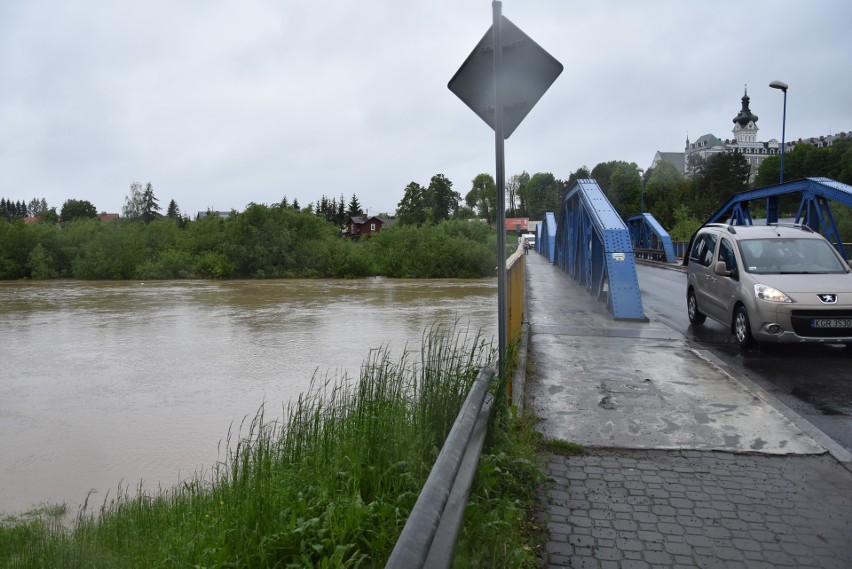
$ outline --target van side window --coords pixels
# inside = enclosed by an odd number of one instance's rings
[[[697,262],[704,266],[709,267],[712,263],[716,242],[716,236],[710,233],[706,233],[697,237],[690,254],[690,260]]]
[[[703,248],[707,246],[704,241],[704,235],[699,235],[695,240],[693,244],[692,248],[690,252],[690,261],[700,262],[702,255]]]
[[[736,257],[734,253],[733,246],[728,239],[722,238],[719,250],[719,259],[725,262],[728,270],[733,271],[737,269]]]

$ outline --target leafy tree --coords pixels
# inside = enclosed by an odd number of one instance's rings
[[[769,156],[762,161],[759,167],[754,180],[754,187],[761,188],[779,183],[780,177],[780,156]]]
[[[496,222],[497,196],[496,184],[491,174],[483,173],[476,176],[472,182],[472,188],[465,197],[465,202],[468,207],[477,211],[480,217],[486,219],[489,223]]]
[[[639,213],[641,200],[642,184],[642,179],[638,172],[638,166],[634,163],[620,162],[615,163],[610,176],[608,196],[619,215],[624,219]]]
[[[493,228],[485,224],[467,222],[460,220],[446,220],[435,224],[425,224],[419,227],[398,224],[375,235],[364,244],[375,267],[375,273],[396,278],[432,278],[493,276],[495,269],[496,236]]]
[[[840,171],[838,172],[837,181],[847,184],[852,185],[852,144],[849,144],[848,146],[842,154],[839,161]]]
[[[397,205],[397,216],[399,224],[404,225],[420,225],[426,222],[429,217],[428,206],[429,208],[429,202],[426,189],[419,184],[412,181],[405,188],[403,197]]]
[[[688,156],[686,160],[686,174],[689,178],[694,179],[703,175],[706,165],[706,161],[704,157],[696,152]]]
[[[591,171],[591,178],[593,178],[604,192],[605,194],[609,195],[610,181],[613,171],[620,161],[611,161],[597,164]]]
[[[125,201],[122,210],[122,216],[127,219],[133,220],[137,220],[142,218],[144,210],[144,190],[139,182],[133,182],[130,187],[130,193],[125,197]]]
[[[452,190],[452,182],[442,174],[437,174],[431,178],[429,187],[427,191],[428,206],[431,211],[430,221],[435,222],[447,219],[458,207],[461,197],[459,193]]]
[[[852,143],[846,140],[839,140],[830,146],[821,148],[808,144],[798,144],[789,152],[785,156],[785,181],[790,181],[808,177],[825,177],[846,183],[852,180]],[[755,178],[755,187],[762,187],[778,183],[780,176],[780,155],[768,157],[762,161]]]
[[[698,218],[691,214],[689,208],[684,204],[680,204],[675,209],[673,214],[674,220],[674,224],[669,232],[674,241],[689,241],[694,233],[701,227],[702,223]]]
[[[40,211],[36,216],[39,223],[54,225],[60,221],[60,216],[56,211],[55,207]]]
[[[554,212],[559,208],[559,198],[561,187],[561,183],[555,179],[552,173],[536,173],[530,178],[529,182],[523,185],[520,190],[522,202],[525,204],[525,214],[531,218],[539,220],[544,218],[544,214],[549,211]]]
[[[731,197],[736,194],[747,190],[749,186],[750,166],[743,155],[739,153],[719,153],[711,156],[706,162],[704,174],[695,180],[693,204],[692,210],[700,219],[705,219],[711,215]]]
[[[584,166],[579,168],[575,172],[571,173],[566,183],[562,188],[566,190],[571,188],[577,180],[582,179],[588,179],[592,178],[591,172]]]
[[[519,213],[526,213],[526,205],[522,198],[523,192],[523,187],[530,181],[530,175],[524,171],[522,173],[513,175],[508,181],[506,185],[506,190],[508,195],[507,206],[507,210],[511,212],[511,217],[517,217]]]
[[[29,216],[36,217],[42,212],[48,209],[47,203],[45,198],[33,198],[28,205],[28,212]]]
[[[29,255],[28,262],[28,266],[31,278],[36,279],[49,279],[59,276],[54,266],[55,262],[52,256],[40,242],[32,250]]]
[[[453,214],[452,219],[459,220],[469,220],[477,218],[477,213],[471,208],[466,205],[460,205]]]
[[[649,212],[665,227],[670,227],[674,222],[673,214],[674,210],[682,201],[678,191],[684,181],[684,176],[671,162],[661,161],[657,166],[646,172],[646,178],[644,192],[645,209]]]
[[[84,200],[69,199],[64,202],[60,212],[60,217],[63,222],[71,222],[80,219],[97,219],[97,211],[95,207],[91,202]]]

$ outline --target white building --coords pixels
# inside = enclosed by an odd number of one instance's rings
[[[761,163],[766,157],[780,154],[780,142],[774,138],[764,142],[758,139],[758,116],[753,113],[749,107],[750,100],[746,90],[742,98],[742,108],[733,119],[734,126],[732,130],[734,138],[722,140],[711,134],[704,134],[692,143],[687,137],[684,152],[657,152],[650,167],[654,168],[662,161],[670,162],[686,175],[692,175],[690,168],[690,156],[699,156],[705,160],[714,154],[725,152],[741,153],[751,168],[750,181],[753,180]],[[790,152],[795,145],[803,143],[820,147],[829,146],[836,140],[845,139],[852,134],[842,132],[838,134],[785,142],[786,152]]]

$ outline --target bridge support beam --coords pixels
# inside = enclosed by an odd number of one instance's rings
[[[631,217],[627,221],[634,252],[637,257],[663,261],[667,263],[678,263],[671,237],[653,216],[649,213],[642,213]]]
[[[556,229],[555,263],[577,281],[597,300],[605,301],[611,314],[615,319],[648,321],[644,315],[630,236],[627,226],[617,214],[595,180],[585,179],[577,181],[562,198]]]

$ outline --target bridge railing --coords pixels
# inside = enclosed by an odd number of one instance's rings
[[[496,371],[491,368],[483,368],[472,386],[388,561],[385,569],[402,569],[417,568],[444,569],[450,566],[471,484],[481,452],[495,400],[488,392],[488,386]],[[511,340],[521,337],[524,317],[525,293],[525,250],[520,242],[517,249],[506,261],[507,332]],[[513,400],[511,380],[507,385],[507,403]]]
[[[506,281],[507,331],[509,342],[516,338],[520,333],[524,317],[524,303],[525,253],[521,243],[518,248],[506,261],[506,268],[507,274]]]

